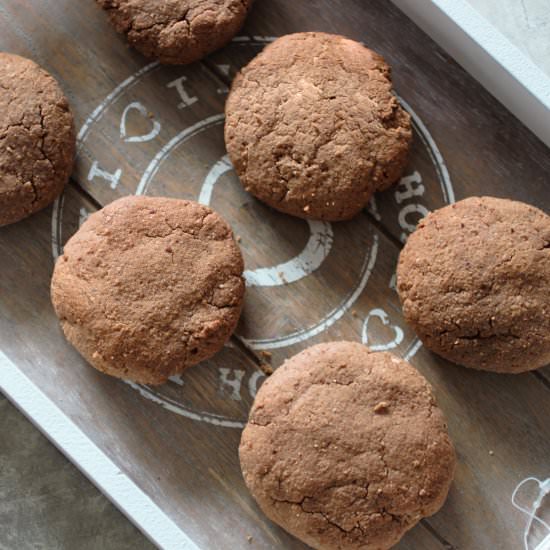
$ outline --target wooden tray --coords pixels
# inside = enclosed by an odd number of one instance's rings
[[[248,494],[240,475],[237,454],[240,431],[263,375],[262,365],[279,366],[283,359],[316,342],[340,339],[363,341],[375,349],[389,349],[409,359],[433,384],[457,449],[459,463],[455,482],[444,508],[405,535],[399,549],[515,549],[521,547],[529,518],[512,504],[512,492],[526,477],[550,478],[550,369],[515,376],[495,375],[455,367],[424,350],[404,322],[394,288],[394,271],[401,244],[425,212],[470,195],[486,194],[519,199],[550,210],[550,151],[394,6],[383,0],[311,0],[258,0],[242,33],[231,45],[200,63],[185,67],[160,67],[129,49],[91,0],[3,0],[0,6],[0,48],[33,58],[57,77],[70,98],[79,130],[79,151],[73,179],[57,204],[25,221],[0,229],[0,387],[159,545],[168,548],[305,548],[302,544],[265,519]],[[129,384],[104,376],[89,367],[64,339],[50,304],[49,285],[54,259],[88,213],[122,195],[134,193],[194,198],[210,204],[227,218],[241,238],[249,282],[244,312],[237,333],[219,355],[160,388]],[[244,193],[226,159],[223,138],[223,107],[228,85],[236,70],[258,53],[271,37],[303,30],[324,30],[359,39],[383,54],[394,68],[395,87],[415,124],[414,154],[401,185],[377,196],[367,211],[348,223],[303,222],[272,211]],[[526,510],[534,504],[535,496],[522,496]]]

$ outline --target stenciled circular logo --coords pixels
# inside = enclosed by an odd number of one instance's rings
[[[266,37],[237,37],[229,46],[209,57],[207,64],[168,68],[152,62],[116,86],[88,117],[79,131],[76,178],[93,199],[103,205],[126,194],[160,195],[196,200],[215,209],[231,224],[245,257],[247,293],[242,318],[234,339],[218,355],[158,388],[130,383],[143,396],[176,413],[197,420],[228,427],[243,427],[250,405],[264,376],[249,357],[273,356],[274,363],[321,339],[358,338],[375,350],[390,349],[410,359],[421,344],[403,323],[394,290],[394,272],[398,249],[395,240],[404,241],[420,219],[431,210],[454,201],[453,189],[443,158],[423,122],[402,97],[399,101],[411,115],[415,136],[411,160],[406,174],[397,185],[372,200],[367,211],[350,221],[335,223],[302,220],[274,211],[244,192],[226,154],[223,137],[224,103],[232,76],[274,38]],[[72,190],[55,203],[52,221],[52,242],[54,258],[61,254],[63,245],[96,206]]]

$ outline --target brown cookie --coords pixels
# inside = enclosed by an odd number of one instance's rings
[[[111,21],[117,31],[126,35],[128,42],[144,55],[166,64],[185,64],[193,62],[220,48],[230,41],[242,26],[250,8],[253,0],[96,0],[100,6],[108,12]]]
[[[14,223],[46,207],[61,193],[71,173],[75,151],[75,135],[72,115],[66,98],[54,78],[31,60],[12,54],[0,52],[0,225]]]
[[[423,517],[434,514],[445,501],[454,474],[455,456],[442,413],[436,404],[430,385],[417,371],[406,362],[387,352],[372,352],[362,344],[350,342],[332,342],[313,346],[289,359],[267,379],[258,392],[241,440],[240,459],[245,482],[265,514],[285,529],[316,549],[350,549],[380,550],[389,548]]]
[[[373,193],[386,188],[400,178],[406,163],[412,134],[409,115],[402,109],[393,93],[389,67],[382,57],[358,43],[340,36],[321,33],[299,33],[281,37],[271,44],[240,72],[234,80],[226,106],[225,140],[229,155],[246,190],[276,209],[299,217],[335,221],[351,218],[366,206]]]
[[[92,365],[102,372],[142,383],[159,384],[188,367],[208,358],[222,348],[236,326],[242,306],[244,289],[242,256],[228,224],[212,210],[196,202],[156,197],[131,196],[119,199],[92,215],[65,245],[63,254],[56,263],[51,286],[52,301],[66,337]]]
[[[472,197],[433,212],[421,221],[401,252],[397,273],[397,285],[405,318],[413,327],[427,348],[449,360],[468,367],[498,372],[517,373],[541,367],[550,362],[550,217],[538,209],[520,202],[490,197]]]

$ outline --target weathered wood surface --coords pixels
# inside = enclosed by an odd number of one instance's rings
[[[275,367],[292,354],[315,342],[345,338],[387,348],[407,357],[433,384],[446,415],[459,458],[456,480],[444,509],[406,535],[399,548],[440,549],[519,548],[527,518],[513,508],[510,499],[515,486],[528,475],[544,479],[550,475],[550,369],[513,377],[469,371],[449,364],[421,348],[405,323],[391,282],[401,243],[423,213],[458,198],[480,193],[515,198],[550,209],[550,151],[388,2],[258,0],[240,40],[200,63],[187,67],[157,67],[134,52],[115,34],[94,2],[5,0],[0,5],[0,48],[34,58],[59,79],[70,98],[82,136],[72,182],[59,205],[0,232],[0,346],[57,404],[203,548],[246,547],[249,534],[255,548],[303,548],[301,544],[263,518],[248,494],[240,476],[237,457],[238,433],[263,374],[259,364],[269,362]],[[204,200],[213,181],[211,205],[226,217],[240,237],[248,271],[281,264],[271,274],[277,286],[249,286],[238,333],[219,355],[159,389],[134,388],[91,370],[63,338],[49,302],[49,280],[55,255],[86,214],[119,196],[139,192]],[[376,206],[348,223],[313,225],[273,212],[243,192],[233,172],[224,163],[222,117],[226,88],[233,73],[263,47],[267,37],[303,30],[321,30],[341,33],[362,41],[383,54],[393,66],[396,90],[418,116],[413,156],[403,184],[376,197]],[[322,262],[314,272],[295,281],[283,265],[305,247],[313,233]]]

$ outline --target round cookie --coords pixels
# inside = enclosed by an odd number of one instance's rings
[[[52,302],[66,337],[93,366],[104,373],[142,383],[159,384],[188,367],[208,358],[221,349],[235,328],[242,308],[244,289],[242,256],[228,224],[217,214],[207,207],[191,201],[157,197],[132,196],[119,199],[91,215],[65,246],[63,255],[56,262],[51,286]]]
[[[71,173],[75,151],[75,135],[72,115],[66,98],[54,78],[31,60],[12,54],[0,52],[0,225],[7,225],[18,221],[46,207],[61,193]]]
[[[386,188],[399,179],[406,165],[412,135],[409,115],[402,109],[393,93],[389,67],[382,57],[358,43],[340,36],[321,33],[299,33],[281,37],[267,47],[238,74],[233,83],[226,105],[225,142],[230,158],[246,190],[275,209],[303,218],[337,221],[351,218],[366,206],[373,193]]]
[[[506,373],[518,373],[540,367],[550,362],[550,217],[536,208],[520,202],[490,197],[472,197],[435,211],[421,221],[401,252],[397,272],[397,286],[406,320],[410,323],[427,348],[453,362],[468,367]]]
[[[228,43],[241,28],[254,0],[97,0],[98,4],[108,12],[111,21],[118,32],[125,34],[128,42],[144,55],[166,64],[187,64],[198,60]]]
[[[381,550],[389,548],[423,517],[434,514],[445,501],[454,474],[455,456],[442,413],[437,406],[429,383],[408,363],[387,352],[372,352],[362,344],[350,342],[332,342],[313,346],[289,359],[266,380],[258,392],[242,437],[239,451],[242,471],[247,486],[266,515],[289,532],[316,549],[365,550]]]

